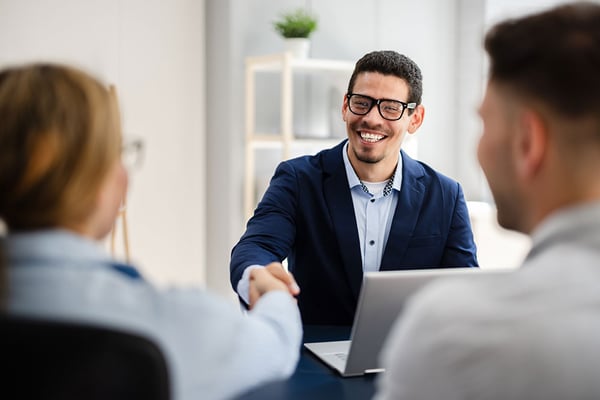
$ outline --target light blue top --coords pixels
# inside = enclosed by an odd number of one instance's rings
[[[362,189],[360,181],[350,162],[347,154],[348,142],[343,148],[343,158],[352,198],[359,237],[362,260],[363,271],[379,271],[384,249],[388,239],[394,212],[398,202],[398,196],[401,188],[402,178],[402,157],[398,153],[398,162],[394,176],[391,195],[383,196],[383,190],[376,193],[367,193]],[[366,183],[367,187],[372,186]]]
[[[9,269],[9,288],[8,311],[15,314],[96,324],[133,331],[153,338],[162,348],[168,360],[175,399],[217,399],[230,398],[259,384],[275,379],[287,377],[293,372],[298,361],[302,332],[299,312],[293,298],[283,291],[270,292],[264,296],[247,316],[242,315],[236,306],[218,298],[205,291],[194,289],[180,289],[160,290],[142,279],[132,278],[114,268],[111,260],[96,243],[67,231],[51,230],[11,235],[2,242],[6,249]]]

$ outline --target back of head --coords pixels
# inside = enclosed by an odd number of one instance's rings
[[[32,64],[0,71],[0,184],[0,218],[5,222],[9,232],[62,226],[67,227],[79,223],[89,215],[94,207],[98,191],[109,170],[120,154],[121,139],[117,109],[114,99],[103,85],[82,71],[65,66],[46,64]]]
[[[100,188],[110,169],[120,156],[121,140],[119,116],[115,99],[102,84],[83,72],[66,66],[43,64],[34,64],[0,70],[0,168],[0,222],[4,222],[8,232],[23,231],[56,227],[71,228],[79,226],[94,210]],[[3,244],[0,240],[0,305],[6,296],[6,265]]]
[[[421,105],[422,95],[422,75],[420,70],[416,63],[406,56],[390,50],[383,51],[375,51],[368,53],[358,60],[349,82],[348,89],[348,93],[352,93],[357,76],[362,73],[367,72],[374,72],[382,74],[395,76],[405,80],[409,88],[409,94],[407,102],[414,102]]]
[[[508,87],[524,99],[542,104],[549,109],[551,114],[570,119],[592,117],[599,121],[600,113],[600,5],[589,2],[576,2],[556,7],[547,11],[517,19],[508,20],[497,25],[489,31],[485,39],[485,47],[490,57],[490,80]]]

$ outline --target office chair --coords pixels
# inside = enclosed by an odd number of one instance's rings
[[[5,372],[0,375],[0,398],[6,399],[117,400],[124,399],[165,400],[170,398],[170,386],[166,361],[160,349],[150,340],[139,335],[116,330],[74,323],[46,321],[5,315],[0,315],[0,357]]]

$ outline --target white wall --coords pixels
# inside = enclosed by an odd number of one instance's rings
[[[125,136],[143,138],[146,150],[142,169],[132,172],[128,206],[128,216],[132,258],[148,278],[159,284],[204,284],[206,242],[205,221],[205,96],[204,1],[188,0],[163,1],[129,0],[55,0],[51,1],[17,0],[1,0],[0,5],[0,66],[31,61],[52,61],[69,63],[86,69],[105,81],[116,85],[122,108]]]

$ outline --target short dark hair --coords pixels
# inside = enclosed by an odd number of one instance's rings
[[[520,18],[508,20],[497,25],[490,30],[485,39],[485,48],[490,57],[490,80],[501,84],[505,84],[520,95],[536,100],[549,107],[552,111],[570,118],[596,115],[600,116],[600,5],[589,2],[577,2],[556,7],[546,11]]]
[[[381,51],[375,51],[368,53],[358,60],[356,64],[348,85],[348,93],[352,93],[357,76],[361,73],[366,72],[376,72],[385,75],[393,75],[405,80],[409,88],[409,95],[407,102],[414,102],[420,105],[422,96],[422,75],[420,70],[416,63],[406,56],[391,50],[385,50]]]

